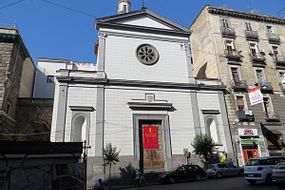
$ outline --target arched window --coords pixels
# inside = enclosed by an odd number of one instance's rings
[[[86,118],[82,115],[77,115],[79,116],[75,116],[73,119],[72,133],[72,137],[71,138],[73,142],[84,142],[82,141],[86,140],[87,122]]]
[[[214,142],[217,143],[219,142],[219,134],[216,122],[213,118],[208,118],[206,121],[206,133],[210,136],[211,136]]]

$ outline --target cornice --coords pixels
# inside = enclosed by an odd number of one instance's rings
[[[161,88],[174,89],[195,90],[199,90],[218,91],[222,91],[227,94],[227,88],[223,85],[208,85],[204,84],[188,83],[182,83],[166,82],[150,81],[136,80],[114,79],[109,79],[85,77],[57,77],[58,82],[64,83],[75,84],[91,84],[95,85],[116,86],[126,86],[135,87],[156,88]]]
[[[260,14],[243,12],[236,10],[210,6],[210,7],[207,9],[209,13],[214,14],[226,16],[238,18],[245,19],[253,20],[262,22],[266,22],[274,24],[278,24],[285,25],[285,19],[276,17],[269,15],[264,15]]]

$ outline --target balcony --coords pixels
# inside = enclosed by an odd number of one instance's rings
[[[235,37],[236,35],[234,28],[225,27],[221,27],[221,30],[222,36],[227,37]]]
[[[259,81],[255,83],[256,86],[260,86],[261,87],[261,91],[264,92],[272,92],[273,90],[273,89],[270,82],[266,80],[262,80],[264,81]]]
[[[251,40],[258,40],[259,39],[258,32],[257,31],[253,31],[245,30],[245,35],[246,39]]]
[[[232,88],[236,90],[247,90],[248,88],[247,84],[245,80],[240,80],[238,81],[232,80],[231,83]]]
[[[274,113],[267,113],[266,116],[265,120],[267,121],[265,122],[280,122],[280,118],[279,115],[278,115]]]
[[[226,49],[225,52],[225,54],[226,58],[227,58],[231,60],[240,61],[242,57],[241,53],[240,55],[240,50],[238,53],[235,49],[231,50]]]
[[[269,43],[278,44],[280,44],[280,38],[278,34],[272,33],[267,33],[267,38],[268,36]]]
[[[284,57],[280,55],[276,55],[272,57],[274,58],[273,59],[277,66],[281,66],[285,67],[285,57]]]
[[[252,111],[250,110],[238,110],[237,112],[237,116],[240,122],[253,122],[254,120],[254,115]]]
[[[264,55],[260,53],[256,53],[258,54],[250,54],[253,66],[259,66],[264,67],[266,64],[266,59]]]

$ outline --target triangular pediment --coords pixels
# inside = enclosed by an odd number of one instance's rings
[[[157,14],[147,9],[143,9],[141,10],[132,12],[124,14],[115,15],[113,16],[96,19],[97,26],[97,30],[98,29],[100,25],[105,25],[128,26],[138,27],[149,28],[164,30],[180,32],[186,33],[190,33],[190,30]]]

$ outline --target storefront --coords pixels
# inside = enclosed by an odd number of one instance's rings
[[[250,158],[260,157],[261,156],[260,139],[257,129],[238,129],[239,139],[240,148],[242,157],[243,165],[245,165]]]

